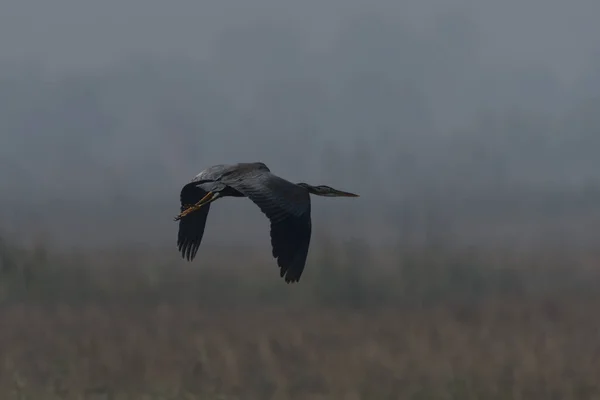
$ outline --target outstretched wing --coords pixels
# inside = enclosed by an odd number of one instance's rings
[[[309,194],[305,189],[275,175],[263,168],[249,169],[222,177],[221,182],[237,190],[252,200],[271,221],[271,240],[273,257],[275,257],[280,268],[280,276],[285,277],[287,283],[299,281],[305,266],[311,237],[311,207]]]
[[[177,244],[183,258],[192,261],[195,257],[203,237],[206,222],[210,207],[210,203],[205,205],[196,211],[179,220],[179,226]],[[196,181],[183,186],[180,194],[181,210],[182,211],[201,200],[207,193],[206,191],[196,185]]]

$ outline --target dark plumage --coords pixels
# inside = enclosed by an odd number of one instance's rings
[[[281,277],[288,283],[299,281],[305,266],[311,237],[311,211],[310,194],[332,197],[359,197],[356,194],[340,191],[327,186],[312,186],[304,183],[294,184],[271,173],[269,169],[263,162],[213,166],[201,172],[189,183],[182,188],[180,196],[181,204],[181,213],[174,219],[179,220],[178,247],[183,257],[190,261],[194,259],[203,237],[207,216],[210,209],[210,203],[221,197],[247,197],[254,202],[269,219],[271,223],[270,231],[273,257],[277,259]]]

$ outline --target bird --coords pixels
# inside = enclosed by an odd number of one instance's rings
[[[270,233],[272,253],[280,269],[280,276],[287,283],[299,282],[305,266],[309,248],[312,228],[310,195],[329,197],[359,197],[359,195],[339,190],[323,185],[314,186],[306,183],[293,183],[272,173],[264,162],[250,162],[233,164],[220,164],[209,167],[199,173],[188,183],[183,186],[180,193],[181,212],[173,219],[179,222],[177,244],[181,256],[191,262],[195,258],[202,240],[211,203],[218,199],[226,197],[246,197],[256,204],[262,212],[270,221]]]

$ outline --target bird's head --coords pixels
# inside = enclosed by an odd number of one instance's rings
[[[299,183],[297,185],[305,188],[312,194],[321,196],[326,197],[359,197],[359,195],[352,193],[339,190],[333,188],[328,186],[324,185],[313,186],[305,183]]]

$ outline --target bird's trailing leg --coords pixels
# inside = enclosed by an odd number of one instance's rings
[[[216,193],[211,191],[206,194],[202,199],[195,204],[190,206],[187,208],[177,216],[176,216],[174,220],[177,221],[189,214],[199,209],[203,206],[215,200],[219,197],[219,192]]]

